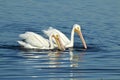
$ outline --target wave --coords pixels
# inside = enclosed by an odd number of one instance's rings
[[[20,46],[16,45],[0,45],[0,49],[20,49]]]

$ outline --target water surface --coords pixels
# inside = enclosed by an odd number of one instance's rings
[[[62,1],[51,0],[53,1],[45,0],[27,0],[29,1],[23,0],[0,0],[0,56],[0,80],[7,80],[9,79],[14,80],[41,80],[39,79],[46,80],[46,79],[53,80],[57,79],[61,80],[120,80],[120,53],[119,55],[120,49],[120,35],[119,37],[120,31],[120,17],[119,19],[120,13],[119,9],[120,5],[120,0],[99,0],[101,1],[95,0],[76,0],[70,1],[66,0]],[[18,36],[18,35],[27,31],[32,31],[46,37],[41,30],[46,29],[51,26],[58,29],[64,33],[70,38],[70,32],[74,23],[80,24],[82,29],[83,34],[89,48],[86,50],[83,49],[79,36],[75,35],[75,47],[72,49],[68,49],[64,51],[50,50],[45,51],[43,50],[39,51],[31,50],[22,50],[19,45],[16,41],[21,39]]]

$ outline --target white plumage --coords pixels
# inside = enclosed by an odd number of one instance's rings
[[[64,34],[60,31],[56,29],[51,27],[47,30],[43,30],[43,31],[49,38],[50,34],[52,34],[54,32],[58,33],[60,36],[61,41],[63,45],[67,48],[70,47],[74,47],[74,32],[78,33],[78,35],[79,35],[82,42],[84,46],[84,48],[87,48],[87,46],[82,34],[80,25],[76,24],[74,24],[71,32],[71,39],[69,39],[64,35],[66,34]]]
[[[55,47],[59,47],[61,50],[61,46],[57,46],[53,44],[52,38],[54,38],[56,38],[52,36],[57,34],[52,34],[49,36],[49,40],[47,39],[46,39],[40,35],[36,33],[32,32],[25,32],[24,34],[20,34],[19,37],[25,40],[23,41],[18,41],[19,44],[25,48],[30,49],[54,49]],[[58,42],[60,43],[59,40]],[[62,44],[57,44],[60,45]],[[53,39],[55,40],[57,39]],[[62,48],[63,48],[63,47],[62,46]]]

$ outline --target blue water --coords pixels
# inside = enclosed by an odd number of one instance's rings
[[[120,31],[120,0],[65,0],[0,0],[0,80],[41,80],[39,79],[46,80],[120,80],[120,35],[119,37]],[[46,29],[51,26],[58,29],[64,33],[70,38],[71,29],[73,24],[77,23],[81,25],[83,34],[89,49],[85,50],[83,48],[80,39],[76,34],[75,37],[75,47],[72,49],[68,49],[64,51],[60,51],[54,50],[52,51],[48,50],[46,51],[22,50],[19,45],[16,41],[21,39],[18,36],[18,35],[27,31],[32,31],[46,37],[41,30]]]

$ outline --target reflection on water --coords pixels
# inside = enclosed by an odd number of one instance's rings
[[[105,58],[106,55],[101,53],[95,52],[96,51],[91,52],[89,49],[85,51],[86,50],[79,50],[75,48],[73,49],[69,49],[65,51],[49,51],[35,51],[29,50],[25,51],[19,50],[17,52],[13,52],[13,50],[11,49],[2,49],[0,50],[4,53],[0,53],[1,54],[0,61],[0,70],[1,74],[0,75],[0,79],[11,79],[15,78],[24,79],[28,78],[27,79],[51,78],[69,78],[72,80],[81,79],[83,78],[88,79],[92,77],[96,78],[98,77],[100,78],[105,77],[109,78],[109,75],[113,75],[116,76],[111,78],[119,78],[119,74],[120,70],[119,71],[119,66],[116,65],[119,62],[114,62],[116,61],[116,57],[115,60],[112,55],[110,57],[110,55]],[[114,64],[116,64],[115,65],[111,65]],[[9,55],[8,53],[9,50]],[[112,60],[111,58],[112,56]],[[104,64],[105,63],[107,64]]]
[[[78,62],[82,61],[82,58],[84,54],[84,52],[82,52],[78,54],[79,53],[75,54],[74,54],[73,50],[70,49],[70,50],[64,52],[58,51],[56,51],[52,52],[54,51],[40,52],[20,52],[19,55],[24,58],[26,58],[26,59],[25,63],[28,64],[37,64],[32,66],[35,67],[44,68],[42,67],[46,68],[52,68],[67,67],[78,67],[79,63],[78,65]],[[39,62],[40,61],[42,62]]]
[[[70,67],[78,67],[79,63],[78,65],[78,62],[82,61],[82,57],[83,57],[85,52],[81,52],[80,54],[74,54],[73,51],[70,50],[69,55],[70,53],[70,59],[71,63]]]
[[[21,64],[19,65],[24,65],[24,67],[27,72],[25,73],[28,73],[24,76],[28,76],[29,74],[29,77],[35,78],[44,77],[53,78],[62,77],[60,78],[64,77],[62,78],[67,77],[71,77],[71,79],[75,77],[76,79],[76,77],[80,77],[79,70],[77,71],[76,67],[77,68],[78,68],[80,64],[78,63],[82,61],[82,57],[83,58],[85,53],[84,52],[76,53],[72,50],[71,49],[63,52],[59,51],[56,51],[52,52],[54,51],[40,52],[22,52],[18,53],[19,55],[19,56],[23,57],[24,60],[22,62],[18,62]]]
[[[80,76],[79,73],[79,71],[75,71],[74,72],[75,68],[79,67],[79,62],[81,62],[83,57],[85,53],[83,52],[75,54],[74,51],[70,50],[64,52],[58,51],[56,51],[52,52],[54,51],[38,52],[19,52],[18,55],[22,58],[20,59],[24,59],[22,60],[23,61],[19,60],[18,59],[16,63],[13,63],[18,65],[20,66],[16,69],[14,70],[20,70],[25,73],[24,76],[27,77],[37,78],[42,77],[55,78],[60,77],[62,78],[67,77],[71,77],[75,78]],[[19,77],[24,75],[20,74],[22,73],[17,72],[17,73],[19,76]],[[8,76],[8,78],[10,78],[13,76]],[[11,74],[14,75],[16,74]]]

